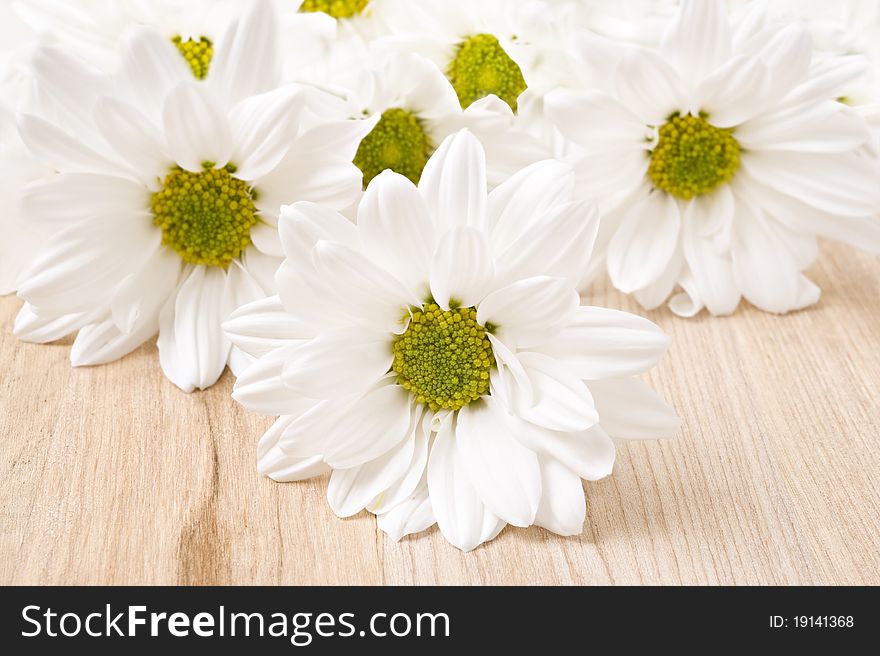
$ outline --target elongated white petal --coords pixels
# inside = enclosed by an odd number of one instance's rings
[[[667,268],[677,247],[681,225],[680,211],[677,201],[670,195],[655,191],[644,196],[642,201],[632,208],[613,236],[608,247],[607,258],[608,273],[615,287],[626,293],[646,287],[660,278]]]
[[[179,85],[168,95],[163,110],[163,122],[168,151],[174,161],[184,169],[195,172],[202,171],[206,162],[221,167],[228,163],[232,147],[232,138],[228,120],[209,93],[202,85],[194,82],[187,82]]]
[[[441,232],[458,225],[463,225],[484,229],[486,224],[487,189],[485,155],[482,145],[468,130],[461,130],[445,140],[427,163],[420,179],[419,191],[425,201],[436,227]]]
[[[98,128],[103,136],[116,153],[128,164],[133,175],[147,184],[153,184],[170,170],[173,162],[165,147],[164,140],[157,125],[132,105],[112,98],[101,98],[94,108],[94,118]]]
[[[539,426],[555,431],[572,432],[584,430],[598,423],[599,419],[587,386],[563,362],[541,353],[522,352],[517,355],[530,382],[524,395],[519,392],[519,385],[510,386],[510,408],[516,416]]]
[[[431,259],[434,251],[435,231],[424,202],[414,184],[403,176],[388,170],[375,177],[370,183],[358,208],[358,232],[365,251],[374,261],[379,261],[399,280],[405,283],[417,294],[426,293],[428,284]]]
[[[428,491],[426,480],[410,497],[379,517],[377,524],[379,528],[389,535],[392,540],[399,541],[405,536],[426,530],[436,523],[433,507]]]
[[[276,349],[289,345],[293,342],[313,337],[315,332],[313,327],[294,318],[286,310],[277,295],[253,302],[238,309],[223,325],[224,331],[233,344],[251,356],[260,357]]]
[[[656,324],[642,317],[621,311],[596,307],[579,307],[572,322],[552,338],[539,347],[539,351],[564,363],[574,374],[583,379],[613,378],[640,374],[654,367],[668,348],[670,339]]]
[[[645,119],[634,114],[628,106],[616,98],[603,92],[594,90],[574,91],[560,89],[548,93],[545,99],[545,109],[547,116],[560,130],[569,139],[588,149],[596,149],[599,145],[607,147],[628,147],[635,150],[644,148],[644,139],[649,135]],[[589,116],[591,120],[584,120],[584,116]]]
[[[274,169],[289,151],[299,128],[299,120],[304,98],[303,90],[296,86],[286,86],[269,92],[247,98],[236,105],[231,111],[229,119],[233,145],[231,156],[237,167],[236,177],[249,181],[258,180]]]
[[[176,289],[181,270],[181,262],[178,256],[169,249],[159,248],[141,269],[125,278],[115,293],[111,306],[112,317],[118,329],[123,333],[131,333],[141,328],[145,322],[154,323],[151,335],[158,329],[158,316],[163,306]]]
[[[225,272],[215,267],[194,267],[177,292],[166,304],[160,319],[160,336],[158,341],[161,366],[169,380],[186,392],[208,388],[218,380],[226,366],[231,345],[223,333],[221,325],[224,320],[224,306]]]
[[[329,505],[339,517],[351,517],[367,507],[371,500],[403,477],[409,469],[415,446],[415,440],[410,438],[402,441],[399,445],[383,455],[360,466],[349,469],[338,469],[334,471],[329,482],[327,494]]]
[[[588,202],[573,202],[560,205],[549,210],[535,221],[498,257],[499,269],[496,276],[496,283],[507,283],[541,274],[570,279],[578,287],[587,274],[590,258],[599,228],[599,216],[595,206]]]
[[[507,345],[522,348],[540,345],[570,322],[579,303],[579,296],[569,280],[544,276],[538,276],[519,281],[491,293],[483,300],[478,309],[478,322],[483,325],[490,323],[498,328],[493,332]]]
[[[488,226],[491,231],[491,243],[493,254],[498,256],[523,236],[524,232],[552,208],[570,198],[574,188],[574,173],[570,166],[554,160],[548,160],[533,164],[516,173],[490,192],[488,199]]]
[[[570,433],[554,431],[535,426],[527,426],[516,434],[518,441],[539,455],[541,460],[550,459],[557,460],[581,478],[588,480],[599,480],[611,474],[616,454],[614,442],[599,424],[584,431]]]
[[[674,68],[660,55],[648,50],[635,48],[627,51],[618,70],[616,78],[618,96],[646,125],[662,125],[668,116],[675,111],[687,111],[683,84]]]
[[[140,209],[145,217],[149,206],[149,193],[143,186],[127,178],[111,175],[88,173],[61,173],[47,180],[31,183],[24,191],[22,200],[23,208],[29,219],[61,228],[80,221],[91,221],[105,217],[118,222],[120,212],[129,213]]]
[[[581,534],[586,516],[586,503],[581,479],[563,464],[556,460],[541,458],[542,493],[540,505],[534,523],[564,537]]]
[[[35,313],[33,307],[28,303],[24,303],[15,320],[13,334],[22,341],[41,344],[50,343],[61,339],[85,326],[100,320],[106,312],[105,308],[100,307],[89,312],[61,315],[40,316]]]
[[[616,439],[633,440],[667,438],[673,436],[680,424],[680,419],[665,401],[644,382],[635,378],[622,378],[588,382],[591,391],[599,413],[601,427],[612,437]]]
[[[169,92],[179,84],[192,78],[192,74],[186,62],[170,41],[155,30],[143,28],[135,31],[128,37],[118,82],[131,100],[149,119],[158,124],[161,119],[162,105]]]
[[[272,89],[280,76],[280,66],[278,48],[278,19],[273,4],[266,0],[253,0],[240,20],[232,24],[223,37],[219,40],[206,82],[212,89],[230,105],[250,96],[254,96]]]
[[[399,385],[387,384],[373,390],[347,407],[342,417],[335,417],[335,423],[326,434],[325,461],[335,469],[344,469],[359,466],[384,454],[406,439],[411,420],[411,401],[408,393]]]
[[[661,47],[663,57],[673,63],[679,71],[685,72],[694,79],[700,79],[713,71],[728,58],[732,45],[732,36],[726,8],[723,0],[684,0],[663,36]]]
[[[279,443],[285,431],[296,418],[291,416],[283,416],[276,421],[260,440],[257,449],[257,469],[259,473],[279,482],[291,482],[305,480],[326,473],[330,468],[323,460],[321,455],[306,457],[294,457],[286,453],[280,448]]]
[[[427,481],[431,504],[437,523],[444,536],[451,544],[464,551],[471,551],[491,536],[497,526],[498,518],[488,510],[472,485],[461,456],[456,446],[456,437],[451,414],[441,426],[432,448],[429,460]]]
[[[81,328],[71,348],[70,359],[73,367],[102,365],[115,361],[127,355],[139,347],[156,334],[159,324],[158,317],[159,313],[157,308],[152,317],[141,322],[135,330],[125,333],[121,332],[113,320],[109,319],[99,324],[94,324]]]
[[[391,334],[373,333],[360,327],[328,330],[315,338],[304,342],[290,353],[284,368],[283,379],[292,392],[313,398],[326,399],[357,394],[370,388],[389,372],[393,358]]]
[[[519,429],[519,419],[508,416],[490,399],[464,406],[459,413],[455,434],[455,444],[462,464],[474,489],[490,511],[505,522],[522,527],[532,525],[540,500],[540,470],[535,453],[520,444],[513,436]]]
[[[474,307],[488,292],[494,276],[494,268],[487,241],[482,232],[467,226],[458,226],[448,231],[440,240],[431,264],[430,285],[432,297],[442,309],[449,309],[450,301],[454,299],[461,307]]]

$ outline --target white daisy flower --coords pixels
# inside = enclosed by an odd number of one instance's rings
[[[607,270],[616,288],[634,295],[645,308],[658,307],[679,284],[684,291],[672,297],[670,308],[688,317],[706,307],[713,315],[734,312],[742,296],[762,310],[781,313],[809,306],[819,299],[819,289],[801,273],[815,259],[817,234],[880,252],[880,225],[874,217],[880,205],[877,162],[858,154],[870,136],[866,124],[853,110],[835,101],[839,88],[864,69],[859,57],[813,59],[809,37],[802,27],[768,24],[759,6],[737,23],[729,22],[722,2],[716,0],[685,0],[664,34],[661,50],[630,48],[616,71],[616,91],[612,94],[591,90],[556,90],[546,97],[546,111],[562,132],[584,150],[578,165],[579,180],[588,193],[599,197],[603,211],[602,247],[607,251]]]
[[[302,480],[331,470],[328,501],[338,516],[351,516],[365,509],[380,516],[379,525],[395,539],[437,523],[447,540],[465,551],[495,537],[507,523],[522,527],[536,524],[565,535],[580,534],[586,513],[581,479],[596,480],[612,472],[616,439],[669,437],[679,421],[668,405],[636,377],[653,366],[667,349],[668,338],[650,321],[618,311],[582,306],[575,288],[596,234],[598,218],[591,204],[573,200],[573,173],[566,165],[550,160],[531,165],[488,193],[483,148],[466,129],[445,140],[429,161],[417,187],[405,177],[388,171],[373,179],[359,207],[357,226],[327,207],[301,202],[282,209],[280,231],[286,258],[277,275],[279,295],[242,308],[225,325],[231,341],[259,360],[238,379],[233,396],[252,411],[281,416],[258,446],[258,470],[278,481]]]
[[[278,207],[291,201],[312,200],[337,209],[351,205],[361,193],[361,173],[351,162],[358,143],[371,126],[370,120],[331,123],[305,130],[299,124],[304,95],[298,86],[278,86],[277,36],[274,13],[266,2],[256,2],[218,44],[204,83],[194,78],[192,69],[169,40],[153,30],[138,31],[130,40],[119,75],[114,80],[90,70],[58,50],[42,49],[33,62],[40,90],[49,100],[41,116],[26,114],[18,118],[22,138],[37,158],[60,173],[51,180],[28,187],[23,203],[30,219],[51,229],[53,235],[19,284],[19,295],[27,301],[14,328],[21,338],[44,343],[79,329],[70,357],[74,365],[95,365],[121,358],[157,333],[162,368],[171,381],[186,391],[212,386],[227,365],[239,366],[241,357],[225,337],[220,325],[235,307],[273,292],[273,277],[282,255],[276,226]]]

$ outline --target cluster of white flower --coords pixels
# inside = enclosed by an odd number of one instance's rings
[[[662,357],[669,340],[652,322],[623,312],[582,305],[580,294],[601,273],[649,310],[665,304],[679,316],[731,314],[742,301],[781,314],[817,303],[820,291],[802,272],[816,259],[818,235],[880,253],[880,167],[875,57],[880,18],[875,2],[761,2],[698,0],[0,0],[0,295],[15,292],[25,301],[13,329],[22,340],[44,344],[75,332],[71,363],[95,366],[121,358],[158,335],[159,362],[168,379],[187,392],[212,386],[228,365],[238,377],[234,397],[251,410],[280,418],[258,444],[258,470],[278,481],[300,480],[330,471],[328,502],[341,517],[369,510],[394,539],[437,525],[449,541],[466,551],[497,535],[507,523],[578,535],[586,518],[582,479],[595,480],[611,473],[616,441],[671,436],[679,423],[674,412],[638,378]]]

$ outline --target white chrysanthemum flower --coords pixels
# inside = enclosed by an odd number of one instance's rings
[[[345,96],[349,117],[380,115],[379,121],[359,146],[354,162],[364,174],[364,186],[384,170],[392,170],[417,183],[430,156],[445,138],[463,128],[468,128],[480,138],[487,151],[489,182],[492,186],[509,177],[510,173],[549,156],[548,148],[538,139],[518,129],[519,121],[507,105],[494,96],[480,100],[463,110],[451,85],[439,69],[429,60],[418,55],[404,54],[390,58],[374,53],[375,63],[352,71],[350,75],[338,77],[337,82],[341,87],[351,89]]]
[[[279,481],[302,480],[333,469],[328,491],[329,504],[341,517],[367,510],[380,516],[379,525],[395,539],[437,523],[447,540],[466,551],[497,535],[505,525],[539,525],[565,535],[581,533],[586,510],[581,479],[596,480],[610,474],[615,454],[614,439],[660,438],[674,433],[679,420],[663,400],[635,376],[651,368],[666,350],[669,339],[650,321],[618,311],[581,306],[575,287],[593,243],[598,219],[591,204],[573,201],[573,173],[566,165],[550,160],[531,165],[488,193],[483,148],[466,129],[445,140],[426,166],[418,187],[401,175],[385,171],[371,182],[359,207],[357,226],[328,208],[305,202],[282,209],[280,231],[286,258],[277,275],[279,295],[240,309],[225,326],[232,342],[259,360],[238,379],[233,396],[252,411],[282,416],[259,442],[259,471]]]
[[[186,391],[208,387],[218,379],[228,362],[235,367],[241,357],[222,333],[221,324],[237,306],[274,292],[273,276],[282,256],[276,225],[278,208],[284,203],[309,199],[338,209],[351,205],[361,194],[361,172],[351,163],[357,145],[372,121],[344,121],[302,130],[299,120],[303,98],[299,87],[278,87],[277,37],[274,13],[266,2],[256,2],[219,42],[204,83],[193,78],[193,71],[170,41],[151,29],[137,32],[130,41],[119,75],[114,80],[94,72],[56,50],[40,50],[33,64],[42,94],[54,102],[44,105],[43,116],[23,114],[18,121],[23,140],[38,159],[60,173],[51,180],[28,187],[23,203],[30,219],[51,228],[53,235],[19,284],[19,295],[27,301],[16,323],[16,335],[43,343],[79,329],[70,357],[74,365],[100,364],[120,358],[159,332],[160,364],[170,380]]]
[[[801,273],[815,259],[817,234],[880,252],[880,225],[874,216],[880,206],[877,162],[858,154],[870,136],[863,118],[835,99],[839,88],[864,68],[859,57],[813,59],[809,37],[802,27],[767,24],[759,7],[732,25],[720,0],[685,1],[666,31],[660,50],[630,48],[616,71],[616,93],[558,90],[546,96],[546,112],[560,130],[583,150],[578,165],[579,183],[602,201],[603,227],[600,242],[607,253],[607,269],[616,288],[633,293],[645,308],[658,307],[679,284],[685,291],[673,297],[669,307],[687,317],[705,307],[715,315],[734,312],[742,296],[765,311],[782,313],[816,303],[820,290]]]

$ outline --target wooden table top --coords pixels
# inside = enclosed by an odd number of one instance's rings
[[[819,306],[781,318],[744,307],[734,317],[682,320],[663,310],[647,314],[674,337],[670,353],[647,378],[679,410],[684,422],[677,439],[622,445],[612,478],[585,484],[589,511],[583,535],[564,539],[539,528],[506,530],[494,541],[466,555],[448,545],[436,529],[395,543],[378,530],[371,514],[340,521],[325,503],[326,478],[295,484],[276,484],[255,472],[255,444],[270,420],[250,414],[230,400],[231,375],[209,391],[185,396],[162,377],[153,344],[110,366],[72,370],[68,364],[69,341],[43,347],[20,343],[9,334],[20,301],[0,298],[0,584],[880,584],[880,259],[826,243],[811,275],[824,291]],[[638,312],[633,301],[604,288],[585,301]]]

